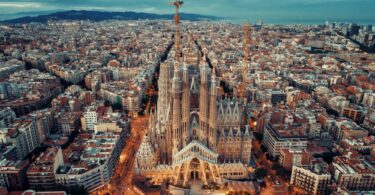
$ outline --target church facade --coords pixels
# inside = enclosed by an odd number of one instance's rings
[[[161,63],[158,84],[159,94],[157,106],[150,114],[148,135],[144,139],[137,154],[135,170],[136,174],[151,178],[157,185],[166,180],[176,185],[188,186],[190,180],[201,180],[204,184],[213,183],[222,183],[224,179],[245,179],[248,175],[247,168],[250,162],[251,154],[252,134],[247,124],[246,105],[242,99],[222,97],[217,94],[221,90],[215,70],[215,61],[211,69],[206,57],[207,50],[200,51],[196,45],[190,43],[182,52],[182,60],[178,61],[171,54],[166,62]]]

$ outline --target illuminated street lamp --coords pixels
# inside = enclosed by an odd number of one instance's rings
[[[120,163],[123,163],[125,159],[125,155],[123,153],[120,157]]]

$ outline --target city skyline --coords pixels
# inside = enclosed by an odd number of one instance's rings
[[[318,24],[325,21],[350,22],[354,22],[364,24],[374,24],[375,20],[372,16],[372,11],[375,7],[375,2],[370,0],[361,0],[357,1],[351,0],[335,0],[319,1],[306,0],[300,1],[292,0],[280,1],[270,0],[266,2],[258,0],[252,0],[248,1],[240,0],[234,0],[229,4],[223,0],[213,2],[207,1],[190,0],[186,2],[187,6],[180,11],[187,13],[195,13],[223,17],[236,22],[240,22],[243,20],[248,20],[255,22],[262,20],[267,23],[278,24],[294,23],[311,24]],[[129,11],[153,13],[164,14],[169,12],[167,1],[160,1],[158,2],[150,0],[133,1],[129,0],[114,0],[104,1],[98,0],[70,1],[72,0],[63,1],[47,0],[49,1],[33,0],[24,0],[6,1],[0,0],[0,19],[16,18],[21,16],[36,15],[57,11],[68,10],[89,10],[112,11]]]
[[[26,10],[25,15],[46,14],[41,16],[1,21],[0,28],[0,195],[23,194],[140,195],[147,194],[234,195],[238,194],[261,195],[279,194],[306,195],[330,194],[334,195],[371,194],[375,192],[375,25],[356,22],[371,13],[370,0],[324,0],[286,0],[282,3],[272,0],[263,3],[259,0],[233,0],[224,13],[225,0],[217,0],[216,4],[200,1],[164,0],[152,7],[146,7],[152,0],[131,1],[127,0],[83,0],[77,3],[67,0],[62,3],[55,0],[20,0],[7,3],[0,0],[0,18],[13,10]],[[237,15],[251,12],[251,3],[262,5],[257,13],[269,14],[278,6],[275,21],[278,16],[291,17],[298,23],[317,20],[320,25],[273,25],[268,19],[252,17],[247,21],[234,16],[232,20],[218,20],[217,13]],[[327,12],[342,18],[339,8],[334,11],[329,6],[317,11],[310,20],[294,12],[285,13],[289,8],[310,15],[316,7],[327,5],[327,1],[337,8],[351,3],[368,7],[346,7],[353,18],[347,23],[336,20],[320,21]],[[146,9],[164,15],[128,12],[64,11],[54,13],[45,9],[62,7],[66,10],[81,8],[87,10],[121,11],[124,1],[136,9]],[[284,23],[289,20],[278,18]],[[363,14],[356,14],[359,8]]]

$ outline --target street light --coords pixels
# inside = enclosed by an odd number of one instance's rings
[[[125,155],[124,154],[120,156],[120,162],[123,163],[125,159]]]

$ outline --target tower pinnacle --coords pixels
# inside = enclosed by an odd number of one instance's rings
[[[214,80],[216,77],[216,67],[218,63],[218,61],[217,60],[213,60],[212,65],[212,75],[211,75]]]
[[[178,63],[179,59],[179,54],[180,56],[179,47],[179,37],[180,39],[179,31],[179,27],[180,19],[179,10],[182,5],[183,5],[183,1],[177,0],[173,1],[170,1],[169,4],[176,7],[176,13],[174,17],[175,27],[175,50],[176,60]]]

